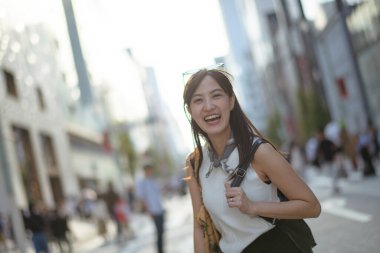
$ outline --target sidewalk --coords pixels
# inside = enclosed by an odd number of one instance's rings
[[[166,247],[168,253],[174,253],[179,252],[183,253],[192,252],[192,212],[190,199],[188,195],[182,197],[177,197],[166,201],[167,212]],[[132,217],[132,226],[134,230],[138,232],[133,240],[128,241],[123,245],[110,244],[89,250],[85,253],[155,253],[154,243],[155,239],[154,228],[150,218],[141,214],[134,214]],[[380,191],[378,191],[380,183],[380,177],[376,176],[366,178],[362,177],[360,172],[350,171],[347,178],[340,179],[338,183],[342,193],[359,192],[364,192],[367,194],[376,194],[380,197]],[[327,201],[333,197],[338,196],[332,194],[332,179],[312,169],[307,169],[305,175],[305,179],[307,183],[317,196],[321,202]]]
[[[368,177],[363,177],[362,172],[360,171],[355,171],[351,170],[347,171],[347,178],[340,178],[337,183],[341,193],[346,192],[344,193],[355,191],[366,191],[370,194],[374,191],[373,182],[377,182],[380,181],[379,177],[380,173],[380,167],[377,167],[377,172],[376,176]],[[314,168],[308,167],[305,171],[304,179],[308,185],[313,191],[320,201],[322,201],[335,195],[339,195],[339,193],[333,193],[333,180],[330,176],[324,175],[319,171]]]
[[[149,216],[139,213],[133,213],[130,218],[130,224],[131,228],[134,233],[134,237],[126,240],[122,243],[118,244],[115,240],[111,240],[107,243],[104,242],[104,239],[97,235],[96,226],[92,226],[88,224],[83,224],[76,222],[71,223],[70,225],[75,233],[80,235],[77,241],[74,245],[74,253],[135,253],[142,252],[146,253],[155,252],[155,228],[153,222]],[[164,205],[167,212],[165,224],[166,230],[166,241],[170,241],[174,238],[185,234],[188,235],[188,231],[192,228],[192,211],[190,198],[189,194],[184,196],[177,196],[164,200]],[[115,239],[116,231],[113,224],[109,224],[110,237]],[[167,252],[171,252],[169,248]],[[166,247],[169,247],[168,242]]]
[[[114,242],[104,244],[102,240],[96,233],[96,227],[73,222],[73,231],[76,227],[80,235],[78,242],[74,245],[76,253],[154,253],[155,249],[154,244],[155,240],[154,227],[152,222],[148,216],[141,214],[133,214],[131,217],[131,226],[136,235],[134,239],[127,241],[121,245]],[[190,197],[186,195],[181,197],[175,197],[165,200],[165,206],[167,211],[166,230],[166,244],[167,252],[175,252],[190,253],[192,249],[192,211]],[[362,177],[361,172],[349,171],[347,178],[341,178],[338,183],[341,193],[360,192],[367,194],[380,196],[380,191],[378,191],[380,183],[380,176],[367,177]],[[306,168],[304,176],[305,180],[321,202],[329,199],[335,196],[332,192],[332,181],[331,177],[326,176],[311,168]],[[114,236],[116,232],[111,223],[110,231]],[[189,245],[185,248],[181,245]]]
[[[146,215],[138,213],[133,213],[130,218],[130,226],[135,233],[135,237],[118,244],[114,239],[116,234],[116,229],[113,223],[109,222],[107,227],[110,240],[107,243],[97,232],[97,228],[95,222],[80,220],[78,217],[70,221],[69,225],[75,239],[73,242],[74,253],[151,253],[155,252],[154,241],[155,243],[155,229],[152,220]],[[167,252],[180,252],[184,253],[191,252],[192,246],[192,212],[191,203],[189,195],[181,196],[177,196],[170,199],[166,199],[164,203],[167,211],[166,220],[166,244]],[[380,196],[379,186],[380,184],[380,177],[378,176],[363,178],[360,173],[351,171],[346,178],[340,179],[338,183],[342,193],[361,192],[366,194]],[[321,202],[329,199],[334,196],[332,193],[332,179],[316,170],[309,168],[305,170],[304,179],[316,195]],[[51,244],[52,253],[59,252],[56,246]],[[30,246],[27,253],[34,252]],[[181,245],[189,245],[185,248]]]

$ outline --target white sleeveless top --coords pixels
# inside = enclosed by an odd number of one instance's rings
[[[219,244],[221,249],[225,253],[240,253],[247,246],[262,234],[274,227],[274,226],[258,216],[249,216],[240,212],[238,208],[228,208],[224,184],[229,175],[222,168],[214,168],[207,178],[206,175],[209,169],[211,163],[208,154],[207,147],[203,147],[203,161],[199,172],[199,176],[202,189],[202,195],[204,203],[216,227],[222,236]],[[258,176],[250,164],[247,170],[246,175],[241,185],[247,197],[254,201],[278,202],[277,189],[273,184],[265,184]],[[227,160],[228,167],[236,168],[239,162],[238,150],[236,147]]]

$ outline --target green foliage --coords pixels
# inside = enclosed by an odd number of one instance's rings
[[[128,132],[122,132],[118,134],[118,146],[120,154],[125,157],[127,161],[127,172],[128,172],[133,176],[135,175],[137,162],[138,158],[132,141],[130,136]]]
[[[321,99],[317,93],[313,90],[306,90],[300,87],[297,92],[298,104],[298,122],[300,133],[299,135],[300,139],[305,140],[311,136],[319,127],[325,125],[329,121],[330,117],[327,109],[323,104]]]
[[[168,176],[172,174],[172,170],[175,166],[174,167],[174,162],[172,158],[166,150],[166,149],[161,150],[157,150],[152,146],[148,148],[149,149],[145,152],[145,156],[148,161],[152,164],[155,170],[155,174],[159,174],[159,176]]]
[[[281,135],[280,137],[281,123],[281,116],[279,112],[277,111],[269,117],[267,132],[267,136],[270,141],[277,146],[279,146],[282,142]]]

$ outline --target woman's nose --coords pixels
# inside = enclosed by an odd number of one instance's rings
[[[214,108],[214,104],[212,100],[213,99],[206,99],[205,102],[204,106],[205,110],[210,110]]]

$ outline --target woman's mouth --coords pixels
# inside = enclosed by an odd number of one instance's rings
[[[205,117],[204,116],[204,120],[208,123],[212,123],[218,121],[221,117],[221,116],[217,114],[212,114],[214,115],[209,115]]]

